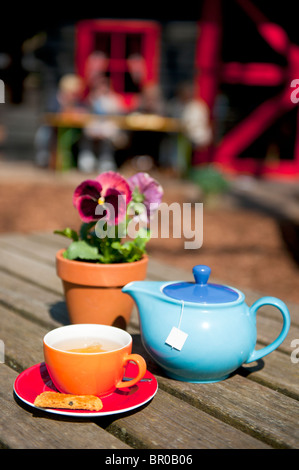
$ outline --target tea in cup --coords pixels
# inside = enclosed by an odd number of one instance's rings
[[[43,341],[44,356],[49,374],[53,383],[60,392],[79,395],[90,395],[105,396],[119,389],[135,385],[144,375],[146,371],[146,363],[143,357],[137,354],[132,354],[132,337],[128,332],[112,326],[96,324],[75,324],[57,328],[46,334]],[[126,364],[130,361],[134,362],[138,368],[138,375],[131,380],[123,381]]]

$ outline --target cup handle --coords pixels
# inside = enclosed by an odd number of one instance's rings
[[[258,360],[267,355],[273,351],[283,342],[287,335],[290,327],[290,316],[289,311],[287,307],[284,302],[274,297],[262,297],[253,304],[250,308],[250,314],[256,315],[258,309],[264,305],[272,305],[279,309],[282,315],[283,319],[283,324],[282,329],[278,337],[270,344],[258,350],[254,350],[249,357],[245,362],[247,364]]]
[[[145,361],[143,357],[137,354],[130,354],[124,357],[124,366],[130,361],[134,362],[138,367],[138,373],[136,377],[131,380],[125,381],[120,381],[116,386],[116,388],[124,388],[129,387],[135,385],[138,381],[142,379],[146,372],[147,367]]]

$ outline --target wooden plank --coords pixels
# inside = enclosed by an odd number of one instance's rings
[[[266,444],[240,431],[183,401],[161,390],[159,390],[155,397],[147,407],[141,410],[135,415],[130,415],[125,418],[121,418],[113,422],[107,429],[112,431],[117,434],[120,431],[139,446],[150,449],[259,449],[268,447]]]
[[[9,248],[0,247],[0,269],[13,274],[18,278],[28,279],[30,281],[47,289],[58,293],[62,293],[62,288],[61,281],[57,276],[54,268],[41,261],[36,260],[23,254],[17,253],[14,252],[13,248],[9,249]]]
[[[70,323],[66,303],[63,295],[55,294],[54,292],[48,291],[26,280],[16,278],[13,274],[0,271],[0,303],[17,312],[25,317],[30,318],[40,324],[55,327]],[[139,328],[137,309],[134,305],[130,322]]]
[[[263,439],[271,445],[279,447],[291,447],[295,448],[299,446],[299,429],[297,424],[299,420],[298,365],[292,364],[288,355],[279,352],[275,352],[265,358],[264,363],[254,364],[250,366],[243,367],[234,375],[222,382],[209,384],[195,384],[169,379],[149,356],[142,346],[139,334],[133,334],[133,345],[134,352],[143,355],[147,362],[149,370],[156,375],[160,388],[225,421],[239,427],[249,433]],[[269,357],[274,362],[267,369]],[[297,396],[295,400],[289,395]],[[256,380],[267,384],[257,383]]]
[[[171,266],[157,260],[151,257],[150,256],[148,266],[148,276],[151,280],[160,281],[178,281],[182,280],[191,282],[194,281],[194,276],[193,278],[192,272],[189,272],[176,266]]]
[[[12,363],[19,370],[25,369],[44,360],[43,355],[43,347],[42,342],[44,335],[52,328],[46,328],[43,326],[36,324],[29,320],[0,305],[0,315],[1,319],[0,332],[0,337],[4,343],[5,347],[6,362],[9,358],[9,363]]]
[[[31,238],[31,240],[35,242],[40,245],[46,245],[53,250],[54,253],[58,250],[68,245],[69,242],[68,239],[52,232],[33,232],[27,235]]]
[[[294,398],[299,400],[299,364],[292,363],[290,355],[285,354],[275,351],[256,363],[245,365],[240,369],[240,373],[248,377],[252,380],[257,381]]]
[[[0,271],[0,303],[28,318],[30,318],[38,323],[54,327],[69,323],[69,319],[66,306],[63,295],[53,293],[22,279],[19,279],[12,274]]]
[[[0,446],[15,449],[35,449],[39,448],[44,449],[129,449],[130,447],[89,420],[77,419],[68,419],[62,416],[55,415],[55,417],[44,412],[36,410],[26,405],[22,406],[18,398],[14,399],[13,394],[13,386],[17,373],[4,364],[0,364],[0,379],[1,383],[0,404],[1,409],[0,424]]]
[[[266,316],[261,312],[257,317],[257,331],[258,345],[262,346],[267,345],[274,341],[278,336],[281,330],[282,326],[282,320],[280,316],[277,321],[273,319]],[[291,322],[289,332],[283,343],[279,346],[278,350],[284,352],[290,356],[290,355],[294,348],[291,345],[291,341],[297,337],[299,342],[299,327]]]
[[[299,402],[266,387],[248,380],[236,374],[236,375],[225,381],[212,384],[188,384],[184,382],[173,381],[164,377],[159,377],[159,386],[169,393],[173,393],[203,410],[224,421],[245,431],[275,447],[290,448],[298,448],[299,442],[298,422],[299,418]]]
[[[14,253],[19,253],[29,257],[36,260],[44,262],[52,266],[55,265],[55,254],[57,250],[52,246],[48,244],[41,244],[36,242],[30,235],[18,234],[13,233],[11,234],[2,234],[0,238],[1,247],[6,248],[13,248]]]

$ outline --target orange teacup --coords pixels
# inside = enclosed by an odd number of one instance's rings
[[[144,375],[146,371],[146,363],[142,356],[135,354],[131,354],[132,348],[132,337],[128,332],[112,326],[96,324],[73,324],[54,329],[45,335],[43,342],[45,362],[50,376],[55,386],[60,392],[81,395],[93,395],[102,396],[107,395],[118,389],[129,387],[137,383]],[[138,373],[136,377],[127,381],[122,380],[126,366],[130,360],[138,366]]]

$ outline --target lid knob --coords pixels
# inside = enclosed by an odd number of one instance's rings
[[[245,297],[244,295],[238,291],[228,286],[211,283],[207,283],[211,272],[211,267],[204,265],[197,265],[193,267],[193,275],[195,279],[195,282],[176,282],[169,284],[167,283],[163,288],[163,293],[172,298],[182,301],[196,303],[200,305],[205,305],[224,304],[234,302]]]
[[[211,269],[209,266],[203,265],[197,265],[193,267],[193,275],[195,279],[196,284],[205,285],[207,284],[211,271]]]

